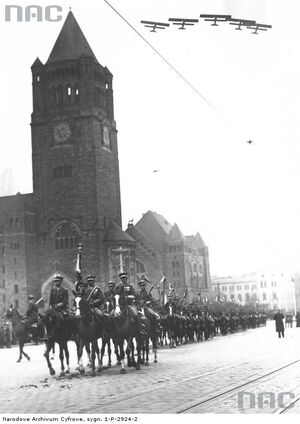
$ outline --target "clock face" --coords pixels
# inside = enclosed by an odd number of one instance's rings
[[[110,136],[108,127],[104,126],[103,129],[103,142],[104,146],[109,147],[110,147]]]
[[[57,142],[61,142],[62,143],[66,141],[67,141],[71,134],[71,131],[69,125],[66,123],[61,123],[55,127],[54,130],[54,138]]]

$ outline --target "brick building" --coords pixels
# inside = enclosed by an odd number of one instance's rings
[[[10,196],[0,198],[0,282],[0,311],[5,310],[13,302],[22,312],[26,311],[28,294],[33,293],[37,298],[48,297],[55,271],[63,274],[65,288],[74,289],[74,272],[78,241],[84,245],[83,262],[84,273],[94,273],[100,283],[115,280],[123,265],[129,273],[132,282],[136,282],[136,271],[140,272],[142,265],[155,280],[165,273],[176,286],[181,281],[189,286],[194,294],[203,280],[205,288],[209,283],[208,253],[199,235],[184,238],[177,226],[171,227],[169,223],[156,225],[155,219],[153,234],[145,226],[152,224],[144,218],[134,228],[129,228],[125,233],[122,229],[117,134],[114,116],[112,77],[110,70],[99,63],[71,11],[70,11],[45,65],[37,57],[32,66],[33,111],[31,118],[33,182],[33,193]],[[147,238],[148,252],[144,252],[139,240],[143,237]],[[168,260],[176,264],[176,271],[168,264]],[[136,243],[139,260],[136,264]],[[161,234],[154,239],[153,235],[156,231]],[[194,259],[187,262],[187,255]]]
[[[129,224],[126,232],[136,241],[136,248],[135,253],[136,257],[137,277],[139,278],[144,274],[151,276],[153,281],[159,281],[162,275],[166,277],[167,283],[172,285],[181,298],[187,289],[187,299],[190,300],[196,299],[200,291],[203,296],[209,295],[211,290],[210,279],[208,247],[204,243],[199,233],[194,236],[184,236],[177,224],[172,225],[161,215],[155,212],[149,211],[142,216],[136,225]]]

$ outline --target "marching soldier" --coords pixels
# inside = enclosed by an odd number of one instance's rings
[[[103,313],[101,309],[99,308],[103,305],[104,301],[104,297],[101,288],[96,285],[95,284],[96,277],[92,275],[88,275],[87,279],[88,285],[88,286],[84,291],[84,298],[88,301],[90,306],[98,317],[103,317]]]
[[[35,296],[33,295],[29,295],[29,301],[28,308],[26,312],[27,320],[29,327],[38,322],[38,308],[34,300],[35,298]]]
[[[55,286],[51,290],[49,303],[49,307],[55,309],[61,313],[64,316],[68,315],[68,309],[69,297],[68,290],[62,287],[63,277],[63,276],[59,274],[55,276],[54,280]]]
[[[120,307],[123,308],[127,305],[129,311],[131,315],[137,324],[141,335],[145,335],[145,326],[138,314],[138,312],[134,305],[131,304],[131,301],[134,301],[136,297],[136,293],[132,285],[128,280],[128,275],[125,271],[119,274],[120,279],[120,283],[115,287],[115,294],[120,296],[119,303],[120,301]]]
[[[142,280],[138,283],[140,287],[140,291],[137,294],[137,300],[138,306],[143,307],[145,312],[145,315],[148,316],[157,333],[160,333],[159,321],[160,319],[159,315],[151,309],[149,305],[152,305],[154,300],[151,294],[147,292],[146,287],[146,281]]]

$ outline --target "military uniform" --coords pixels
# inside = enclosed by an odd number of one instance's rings
[[[148,316],[151,322],[156,328],[156,332],[160,332],[159,322],[160,318],[158,314],[151,309],[147,303],[148,301],[152,306],[153,300],[153,298],[151,294],[147,292],[145,288],[146,286],[146,282],[142,279],[139,283],[141,290],[138,292],[136,297],[138,306],[144,308],[145,314],[147,316]]]
[[[136,293],[134,287],[127,280],[127,276],[128,278],[128,274],[123,272],[119,274],[121,281],[115,288],[115,295],[119,295],[119,304],[122,310],[126,305],[130,314],[134,319],[138,327],[138,332],[139,330],[140,335],[145,335],[145,325],[143,321],[146,318],[139,316],[138,312],[132,302],[136,297]]]
[[[101,288],[96,285],[94,285],[95,281],[95,276],[88,275],[87,279],[89,286],[85,288],[83,295],[83,299],[84,298],[88,301],[90,306],[99,317],[103,317],[103,311],[99,308],[103,305],[104,301],[104,297]]]
[[[57,309],[65,314],[69,313],[68,312],[68,308],[69,298],[68,290],[62,287],[58,288],[52,288],[51,290],[49,303],[49,307],[51,307]]]
[[[26,310],[27,321],[29,325],[30,326],[38,322],[38,309],[36,304],[34,300],[34,296],[29,296],[29,302],[27,312]]]
[[[114,308],[114,304],[115,288],[114,288],[115,286],[113,282],[109,282],[108,286],[108,290],[104,292],[104,300],[107,305],[107,303],[109,304],[107,310],[108,308],[108,312]]]

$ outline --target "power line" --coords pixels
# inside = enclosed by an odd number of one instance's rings
[[[147,40],[139,31],[135,29],[131,23],[123,16],[106,0],[103,1],[123,20],[141,39],[160,57],[178,76],[196,93],[196,94],[201,97],[202,100],[217,114],[223,119],[225,120],[224,116],[195,88],[173,65],[149,42]]]

